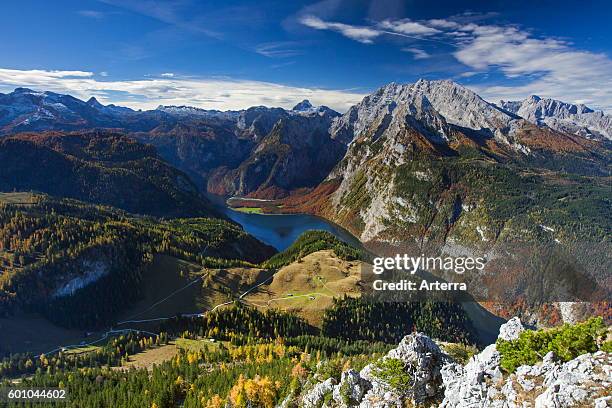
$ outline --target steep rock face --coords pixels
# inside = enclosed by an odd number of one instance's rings
[[[314,108],[310,101],[305,99],[306,100],[303,100],[297,104],[291,109],[294,111],[305,112],[313,110]]]
[[[440,114],[445,117],[448,122],[469,129],[494,131],[498,129],[506,132],[511,122],[517,118],[501,110],[494,105],[484,100],[474,92],[450,80],[434,81],[419,80],[412,86],[413,92],[422,94],[426,97]]]
[[[533,95],[521,101],[500,101],[500,106],[504,109],[517,115],[527,120],[532,123],[542,126],[547,126],[555,130],[578,135],[589,138],[599,138],[612,139],[612,115],[607,115],[600,111],[595,111],[582,104],[571,104],[548,98],[541,98],[535,95]]]
[[[462,150],[474,155],[490,154],[497,151],[507,155],[523,147],[517,143],[508,149],[506,144],[499,145],[491,138],[503,131],[504,142],[510,131],[510,123],[516,120],[483,100],[472,92],[449,81],[420,81],[411,85],[389,84],[368,97],[332,123],[331,134],[337,140],[346,140],[355,135],[344,158],[328,176],[328,180],[339,180],[339,187],[329,199],[334,219],[360,235],[365,242],[376,239],[392,240],[397,236],[405,236],[406,229],[412,229],[411,225],[420,227],[433,224],[431,218],[442,207],[453,207],[454,203],[436,203],[434,196],[424,197],[418,185],[431,185],[435,190],[445,189],[450,180],[431,166],[431,162],[440,163],[444,160],[451,160],[460,155]],[[457,221],[458,213],[447,217],[452,221]],[[442,111],[451,117],[451,122]],[[412,231],[408,236],[413,236],[416,231]]]
[[[336,135],[346,131],[356,134],[345,157],[328,176],[328,180],[340,179],[340,185],[331,198],[334,207],[340,216],[357,223],[351,226],[353,231],[360,231],[362,240],[367,241],[375,238],[385,230],[384,221],[398,218],[405,222],[417,222],[414,205],[396,198],[396,169],[406,164],[414,154],[421,154],[431,156],[443,155],[449,152],[448,144],[458,141],[462,136],[446,122],[445,118],[440,115],[424,95],[410,93],[408,88],[390,86],[382,89],[371,97],[372,106],[364,102],[355,112],[348,112],[348,116],[356,115],[357,120],[349,122],[351,127],[335,129]],[[360,212],[358,217],[354,217],[356,211]]]
[[[262,106],[256,106],[240,112],[240,114],[237,119],[236,127],[242,134],[247,135],[255,140],[259,140],[270,132],[276,123],[281,119],[289,116],[288,112],[281,108],[269,108]]]
[[[345,114],[336,120],[330,131],[333,137],[347,143],[371,131],[372,126],[379,128],[385,125],[393,111],[396,107],[408,104],[418,99],[425,99],[431,107],[449,123],[462,127],[479,131],[492,136],[495,132],[506,134],[511,131],[511,124],[519,118],[485,101],[472,91],[451,81],[432,81],[420,80],[413,84],[403,84],[392,83],[381,88],[371,95],[367,96],[358,104],[354,106]]]

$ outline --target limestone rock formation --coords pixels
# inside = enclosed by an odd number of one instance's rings
[[[603,408],[612,405],[612,354],[602,351],[581,355],[569,362],[562,362],[551,352],[544,356],[541,362],[532,366],[520,366],[513,374],[504,374],[500,365],[502,357],[495,344],[490,345],[469,360],[464,366],[452,360],[432,339],[421,333],[416,333],[405,337],[398,346],[376,362],[368,365],[359,372],[350,369],[342,373],[339,384],[331,377],[317,384],[296,400],[298,406],[305,408],[321,407],[400,408],[407,406],[418,406],[448,408],[514,408],[529,407],[542,408],[587,407]],[[381,378],[379,368],[382,363],[391,359],[400,361],[403,365],[400,375],[410,379],[409,387],[400,389],[390,385],[389,377]],[[525,329],[516,316],[500,327],[499,338],[507,341],[516,340]]]

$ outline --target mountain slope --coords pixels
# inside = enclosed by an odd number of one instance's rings
[[[302,101],[291,110],[256,106],[244,110],[223,112],[183,106],[161,106],[151,111],[137,111],[112,105],[104,106],[93,98],[86,102],[68,95],[17,88],[14,92],[0,95],[0,135],[8,135],[26,131],[109,129],[118,130],[142,142],[155,146],[162,158],[189,175],[200,189],[222,194],[247,194],[261,190],[273,195],[284,195],[297,188],[316,185],[338,161],[344,151],[339,142],[328,140],[326,134],[332,120],[340,114],[324,106],[315,107],[308,101]],[[252,163],[258,159],[267,162],[252,181]],[[292,174],[283,175],[285,171]]]
[[[115,206],[131,212],[162,216],[199,215],[204,216],[217,214],[210,204],[198,194],[197,189],[185,174],[172,167],[160,158],[152,147],[141,144],[120,134],[104,132],[100,133],[58,133],[24,134],[18,136],[0,139],[0,160],[3,164],[3,170],[0,176],[0,191],[39,191],[58,196],[74,198],[96,203]]]
[[[114,208],[98,206],[78,201],[24,193],[1,193],[0,198],[0,315],[8,314],[17,307],[39,312],[62,326],[95,327],[110,322],[117,314],[139,299],[147,270],[155,254],[165,254],[201,265],[224,266],[239,265],[246,262],[260,263],[275,253],[274,249],[254,239],[235,224],[220,219],[198,218],[163,220],[136,216]]]

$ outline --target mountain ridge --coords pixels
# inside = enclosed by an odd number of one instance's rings
[[[596,111],[583,104],[573,104],[564,102],[550,98],[542,98],[536,95],[532,95],[521,101],[500,101],[500,106],[505,109],[522,117],[534,124],[547,126],[558,131],[570,133],[589,138],[612,140],[612,115],[607,115],[602,111]]]

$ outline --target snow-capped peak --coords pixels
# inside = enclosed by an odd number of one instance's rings
[[[23,87],[17,87],[19,88],[15,88],[13,92],[15,94],[38,94],[36,95],[44,94],[43,92],[35,91],[31,89]]]

